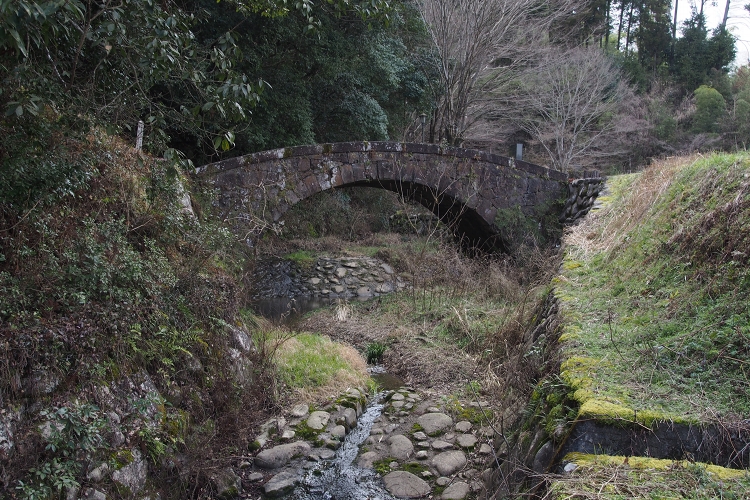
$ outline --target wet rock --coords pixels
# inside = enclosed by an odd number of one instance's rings
[[[143,458],[140,450],[134,448],[130,450],[132,457],[132,461],[120,469],[113,472],[112,477],[113,481],[126,488],[133,494],[137,493],[142,490],[145,485],[147,477],[147,463]]]
[[[291,492],[298,481],[299,477],[297,473],[292,471],[282,471],[269,480],[263,487],[263,490],[266,496],[272,498],[277,498],[282,496],[287,493]]]
[[[429,494],[431,490],[429,484],[422,479],[406,471],[397,471],[387,474],[383,479],[386,489],[394,496],[401,498],[418,498],[423,497]]]
[[[390,456],[402,461],[407,460],[413,454],[414,448],[412,442],[407,437],[397,434],[390,437],[388,440],[390,447]]]
[[[323,411],[315,411],[308,417],[307,422],[307,426],[314,430],[320,430],[324,429],[327,425],[330,418],[330,413]]]
[[[432,464],[442,476],[449,476],[455,473],[464,467],[467,463],[467,459],[465,453],[462,451],[445,451],[432,458]]]
[[[422,428],[427,435],[436,435],[441,433],[451,426],[454,423],[451,417],[443,413],[435,412],[430,413],[426,413],[420,416],[417,420],[417,422]]]
[[[279,445],[259,453],[255,458],[255,465],[265,469],[273,469],[281,467],[287,464],[292,458],[308,454],[311,449],[310,445],[306,442],[302,441],[298,441],[293,443]]]
[[[448,486],[443,492],[441,498],[445,500],[462,500],[466,498],[471,492],[471,488],[469,484],[465,482],[459,481]]]
[[[476,444],[478,440],[475,435],[469,434],[459,434],[456,440],[457,444],[462,448],[473,448]]]

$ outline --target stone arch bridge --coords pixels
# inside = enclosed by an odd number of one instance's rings
[[[214,189],[217,197],[215,202],[224,218],[230,221],[236,232],[251,240],[264,229],[281,219],[285,212],[296,203],[325,190],[350,186],[378,187],[396,192],[425,206],[447,224],[464,244],[490,251],[507,249],[510,243],[501,229],[523,218],[539,226],[571,221],[587,211],[599,191],[602,178],[579,180],[571,183],[565,173],[482,151],[425,144],[386,142],[347,142],[285,148],[256,153],[212,163],[196,169],[196,176]]]

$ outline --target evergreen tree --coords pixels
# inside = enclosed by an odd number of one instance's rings
[[[720,27],[715,30],[709,39],[705,25],[705,20],[701,14],[696,13],[683,23],[682,37],[675,41],[675,58],[672,73],[677,81],[686,92],[691,92],[709,80],[712,69],[726,73],[729,65],[734,59],[736,53],[735,40],[732,34]]]
[[[636,41],[638,49],[639,62],[646,69],[652,73],[669,59],[671,44],[671,21],[670,17],[671,7],[671,0],[641,0],[641,4],[637,4],[638,11],[637,15],[638,27],[636,31]]]

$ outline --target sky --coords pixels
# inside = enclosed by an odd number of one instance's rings
[[[750,13],[743,7],[749,0],[731,0],[727,27],[737,40],[736,44],[737,52],[734,65],[738,67],[748,63],[750,56]],[[708,0],[704,6],[704,14],[706,18],[706,26],[710,32],[721,24],[727,0]],[[686,0],[678,0],[678,37],[681,23],[690,17],[692,6],[696,6],[696,1]]]

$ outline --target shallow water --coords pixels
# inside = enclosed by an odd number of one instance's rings
[[[346,437],[333,460],[321,463],[306,473],[301,484],[286,498],[305,500],[391,500],[395,498],[388,493],[383,484],[382,478],[373,470],[360,468],[354,464],[361,445],[369,435],[374,422],[382,412],[384,405],[380,403],[383,397],[382,393],[373,399],[359,419],[356,427]]]

